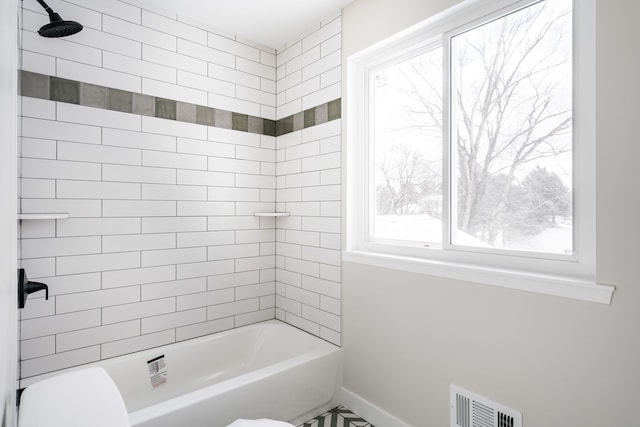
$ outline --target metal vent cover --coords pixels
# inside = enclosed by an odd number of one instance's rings
[[[450,389],[450,427],[522,427],[522,414],[488,399],[455,385],[451,384]]]

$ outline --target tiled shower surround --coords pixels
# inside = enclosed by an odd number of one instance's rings
[[[23,76],[20,203],[24,213],[69,212],[70,219],[21,221],[21,261],[30,278],[50,285],[49,301],[34,293],[21,313],[21,377],[27,377],[187,339],[276,317],[340,345],[340,223],[341,219],[340,16],[333,16],[278,52],[173,16],[147,11],[116,0],[58,1],[54,8],[65,17],[81,22],[86,29],[71,38],[49,40],[39,37],[35,31],[48,19],[36,1],[23,1],[22,62]],[[292,216],[278,219],[253,216],[255,212],[269,212],[288,211]]]

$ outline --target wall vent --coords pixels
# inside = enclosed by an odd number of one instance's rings
[[[452,384],[450,388],[450,427],[522,427],[522,414],[512,409],[506,407],[462,388]]]

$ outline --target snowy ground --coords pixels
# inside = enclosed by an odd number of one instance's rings
[[[375,217],[375,230],[374,234],[376,238],[398,240],[438,243],[442,240],[442,222],[427,215],[385,215]],[[500,245],[494,245],[495,248],[538,252],[557,253],[563,254],[571,253],[572,229],[571,224],[557,224],[555,228],[550,228],[537,235],[507,242]],[[459,245],[481,247],[492,247],[486,243],[464,232],[457,231],[455,242]]]

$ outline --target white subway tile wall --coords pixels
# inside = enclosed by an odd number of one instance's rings
[[[85,24],[85,30],[70,38],[49,40],[41,37],[35,32],[49,18],[37,3],[24,5],[23,34],[23,70],[114,88],[224,109],[274,120],[276,116],[274,90],[276,84],[275,51],[265,47],[258,48],[248,42],[226,34],[217,34],[193,24],[183,22],[115,0],[96,2],[59,0],[55,6],[56,12]],[[100,119],[102,113],[98,112],[95,119]]]
[[[179,341],[276,317],[340,345],[340,268],[341,128],[340,119],[276,137],[24,96],[22,100],[21,159],[21,211],[30,213],[69,212],[70,219],[21,222],[21,263],[31,278],[49,284],[49,302],[40,293],[31,295],[25,309],[21,310],[21,374],[23,378]],[[37,6],[24,4],[22,65],[24,70],[138,93],[234,111],[274,120],[340,98],[340,16],[334,17],[281,52],[136,7],[116,0],[82,2],[59,0],[55,11],[85,24],[85,30],[73,39],[46,40],[34,33],[47,18]],[[254,211],[292,211],[290,218],[256,218]]]
[[[32,277],[50,285],[50,301],[33,294],[22,314],[22,373],[24,377],[222,330],[276,316],[274,303],[259,298],[275,294],[275,278],[261,278],[260,270],[274,270],[274,251],[260,244],[275,241],[275,222],[261,222],[250,211],[236,218],[237,204],[249,202],[264,210],[275,210],[275,202],[262,202],[260,189],[275,189],[275,149],[246,146],[247,134],[237,131],[209,134],[206,126],[184,123],[163,134],[142,131],[140,116],[119,112],[112,120],[107,110],[50,101],[25,102],[23,129],[27,134],[43,122],[54,130],[51,134],[41,130],[37,139],[25,137],[22,161],[22,208],[24,212],[71,212],[70,220],[22,222],[22,263]],[[215,275],[237,274],[253,273],[252,278],[217,289]],[[220,161],[226,162],[221,171],[211,166]],[[273,163],[273,168],[260,168],[261,163]],[[74,136],[72,143],[65,140],[66,132]],[[69,129],[56,134],[61,123]],[[216,157],[218,147],[223,157]],[[208,278],[213,288],[207,288]]]
[[[300,39],[287,44],[286,48],[278,52],[276,59],[277,67],[276,73],[278,78],[276,87],[277,101],[276,119],[280,119],[341,97],[341,14],[323,23],[315,30]]]
[[[341,293],[341,119],[278,136],[276,143],[276,190],[277,210],[290,212],[291,216],[277,219],[276,236],[276,317],[340,346],[341,340],[340,300]],[[287,44],[286,49],[277,53],[277,120],[341,97],[341,15],[334,17],[300,39]]]

